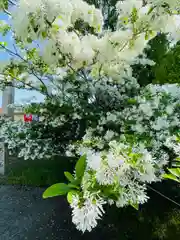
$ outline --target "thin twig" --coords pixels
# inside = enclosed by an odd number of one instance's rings
[[[10,16],[11,16],[11,14],[7,9],[3,8],[3,11]]]
[[[9,3],[15,6],[18,5],[12,0],[8,0]]]
[[[85,80],[87,80],[86,76],[83,74],[83,75],[78,71],[75,70],[70,64],[69,62],[67,65],[74,73],[76,73]]]
[[[14,48],[16,54],[18,54],[17,48],[16,48],[15,44],[13,44],[13,48]]]
[[[30,71],[27,70],[28,73],[34,75],[42,84],[46,90],[46,96],[47,94],[50,98],[50,96],[48,92],[47,87],[41,78],[42,77],[40,77],[35,73],[32,65],[29,61],[25,59],[18,53],[16,48],[14,44],[13,46],[15,50],[15,52],[14,52],[8,48],[7,48],[1,44],[0,43],[0,47],[1,47],[7,51],[10,55],[15,56],[19,58],[23,61],[28,64]]]
[[[173,203],[180,207],[180,204],[168,197],[163,194],[155,189],[149,186],[147,186],[148,188],[160,195]]]
[[[42,93],[43,95],[47,95],[43,93],[45,92],[42,92],[39,88],[35,87],[28,83],[26,83],[21,80],[20,79],[13,76],[11,76],[13,79],[17,81],[22,83],[22,84],[25,86],[23,87],[27,86],[31,88],[25,88],[24,89],[29,90],[35,90]],[[24,88],[22,87],[18,87],[17,85],[12,85],[12,82],[10,83],[8,82],[7,86],[9,86],[9,84],[11,84],[11,86],[17,88],[22,89]],[[0,75],[7,76],[3,73],[0,73]]]

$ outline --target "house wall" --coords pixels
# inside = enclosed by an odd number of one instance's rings
[[[16,121],[20,120],[24,120],[24,114],[16,114],[15,112],[14,117],[15,122]]]

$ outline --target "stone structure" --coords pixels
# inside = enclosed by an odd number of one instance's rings
[[[2,111],[1,115],[5,115],[11,117],[13,120],[14,118],[14,110],[7,105],[14,103],[14,93],[15,91],[13,87],[8,87],[3,91],[2,100]],[[4,144],[3,139],[0,139],[0,174],[5,174],[5,170],[6,162],[8,157],[7,155],[7,151],[5,143]]]
[[[14,102],[15,89],[12,87],[8,87],[3,91],[2,102],[2,114],[5,115],[9,116],[13,118],[14,118],[14,110],[7,105],[15,103]]]
[[[8,154],[7,150],[6,145],[3,141],[4,140],[0,140],[0,174],[4,175],[6,171],[5,165],[6,167],[8,155],[6,154]]]

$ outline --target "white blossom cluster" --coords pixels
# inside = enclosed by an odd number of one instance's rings
[[[87,148],[81,153],[86,153],[87,159],[87,167],[81,184],[83,196],[83,202],[78,194],[74,196],[71,206],[73,209],[73,221],[77,226],[78,229],[82,231],[89,231],[97,225],[97,221],[102,217],[103,212],[103,206],[105,203],[110,205],[115,203],[117,207],[123,207],[129,205],[136,206],[144,203],[148,200],[148,196],[146,194],[146,184],[157,180],[155,165],[155,161],[146,149],[135,147],[132,152],[130,147],[122,143],[115,141],[110,141],[109,146],[110,147],[108,151],[97,151]]]
[[[178,134],[175,135],[170,137],[166,139],[165,145],[170,149],[172,149],[177,156],[180,157],[180,135]]]
[[[71,119],[79,121],[85,125],[85,135],[77,141],[72,141],[66,151],[86,155],[86,166],[80,185],[80,191],[75,193],[71,201],[72,212],[72,220],[80,231],[90,231],[94,228],[104,212],[103,205],[107,203],[120,207],[131,205],[136,208],[138,204],[144,204],[148,199],[146,192],[146,184],[161,180],[161,174],[169,157],[164,148],[166,140],[174,135],[178,128],[180,121],[180,89],[177,85],[163,86],[154,86],[150,85],[141,89],[136,80],[132,75],[132,65],[138,62],[142,64],[154,64],[144,56],[143,51],[151,39],[159,33],[167,33],[177,42],[180,38],[180,34],[178,22],[180,4],[180,0],[131,0],[119,1],[116,6],[118,17],[116,31],[104,30],[104,23],[102,11],[81,0],[20,0],[17,7],[12,11],[11,22],[15,36],[22,40],[24,45],[29,46],[29,42],[38,41],[42,47],[36,50],[49,67],[51,75],[55,75],[53,82],[55,86],[52,98],[57,103],[57,110],[62,110],[58,116],[54,110],[49,124],[46,117],[42,120],[42,124],[53,127],[65,127],[66,120]],[[51,156],[60,144],[56,143],[53,147],[53,136],[43,141],[42,131],[37,131],[35,137],[29,132],[33,129],[26,124],[6,122],[1,129],[1,134],[9,145],[10,149],[20,149],[19,155],[25,157],[32,154],[32,159],[44,157],[46,155]],[[42,110],[42,114],[46,114],[46,110]]]
[[[180,86],[173,84],[175,85],[165,85],[161,86],[155,85],[149,85],[140,91],[139,95],[128,99],[127,92],[121,93],[122,89],[120,90],[121,96],[116,98],[116,103],[118,106],[118,99],[119,101],[119,109],[121,105],[121,111],[115,111],[107,112],[99,118],[98,126],[94,129],[89,129],[87,133],[83,138],[88,140],[96,131],[98,128],[98,133],[104,135],[104,140],[109,141],[113,138],[120,135],[124,138],[129,131],[137,136],[135,137],[142,138],[145,142],[148,138],[150,142],[151,140],[152,150],[156,148],[158,152],[160,147],[166,139],[174,133],[174,131],[178,129],[180,118],[179,106],[180,104]],[[112,123],[120,128],[114,132],[113,126],[106,131],[103,129],[108,125],[112,124]],[[112,100],[115,96],[115,90],[110,98]],[[134,89],[138,90],[135,85]],[[146,136],[143,135],[147,132]],[[119,134],[117,136],[118,130]]]
[[[83,137],[83,141],[77,148],[77,144],[69,146],[69,151],[74,150],[82,154],[86,154],[87,158],[87,168],[82,183],[83,193],[85,194],[91,190],[96,186],[102,194],[107,203],[111,204],[115,203],[117,207],[122,207],[128,205],[144,204],[148,199],[146,192],[146,184],[152,182],[161,181],[161,175],[163,172],[163,167],[169,162],[169,156],[167,151],[165,151],[164,146],[174,150],[176,154],[180,154],[179,145],[172,142],[171,139],[174,139],[174,135],[179,128],[180,120],[180,87],[176,85],[165,85],[161,86],[149,85],[142,90],[140,95],[134,98],[131,106],[125,106],[124,110],[120,111],[109,112],[99,120],[99,125],[94,128],[87,129],[86,135]],[[118,125],[120,132],[113,130],[105,130],[109,123],[114,123],[117,129]],[[104,196],[102,192],[104,186],[108,187],[111,191],[108,196]],[[112,192],[116,197],[111,199]]]
[[[133,0],[119,1],[117,4],[117,11],[119,18],[116,31],[103,30],[103,16],[100,10],[95,8],[93,5],[89,5],[81,0],[44,0],[32,1],[20,0],[17,8],[12,11],[12,25],[16,35],[25,42],[29,37],[33,40],[39,40],[44,45],[43,58],[50,66],[59,67],[58,62],[66,55],[66,66],[68,70],[73,69],[76,71],[82,68],[88,70],[91,76],[97,79],[100,76],[107,76],[111,79],[115,79],[120,82],[123,76],[131,76],[132,73],[130,65],[137,61],[138,56],[143,53],[144,48],[147,46],[149,40],[153,38],[158,32],[173,33],[177,41],[179,38],[179,27],[176,20],[179,1],[173,0],[167,3],[169,7],[168,9],[164,7],[161,1],[147,1],[145,6],[143,0]],[[84,35],[81,31],[82,26],[78,29],[74,29],[76,22],[80,19],[94,29],[94,35],[86,31]],[[44,41],[43,34],[45,31],[48,39]]]
[[[5,143],[9,143],[8,144],[9,153],[16,156],[17,156],[21,158],[22,156],[24,160],[30,160],[28,159],[34,160],[48,158],[52,158],[53,154],[56,153],[57,155],[57,151],[52,144],[52,138],[43,138],[43,137],[40,131],[34,130],[33,132],[33,130],[30,123],[26,123],[20,120],[21,121],[13,121],[9,120],[7,120],[1,125],[0,132],[1,137],[3,138]]]
[[[95,198],[89,195],[86,199],[84,203],[83,202],[83,207],[79,207],[79,199],[78,195],[75,195],[73,198],[71,206],[72,208],[72,221],[77,227],[77,229],[83,232],[88,231],[90,232],[93,228],[97,226],[97,220],[101,218],[104,212],[103,207],[102,207],[105,203],[106,202],[102,199],[104,198],[97,197]]]

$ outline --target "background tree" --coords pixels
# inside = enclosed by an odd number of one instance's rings
[[[118,0],[86,0],[89,4],[93,4],[98,8],[102,9],[103,14],[105,17],[104,23],[104,27],[107,29],[115,30],[117,21],[117,14],[116,7],[115,7]]]
[[[154,61],[155,65],[151,66],[152,65],[147,65],[143,66],[139,64],[133,66],[134,75],[137,79],[138,83],[142,86],[145,86],[151,83],[158,83],[157,79],[156,81],[156,76],[157,72],[161,72],[162,76],[164,74],[165,76],[165,69],[162,69],[161,65],[164,58],[165,60],[167,55],[167,52],[171,50],[170,49],[169,42],[167,37],[166,34],[159,34],[149,42],[149,47],[145,49],[144,53],[145,53],[147,57],[153,61]],[[162,83],[166,83],[170,82],[169,78],[167,77],[165,81]]]
[[[180,43],[178,42],[177,44],[170,49],[169,50],[164,56],[162,56],[161,60],[156,66],[154,72],[154,78],[153,83],[163,84],[166,83],[174,84],[175,83],[180,83]]]

